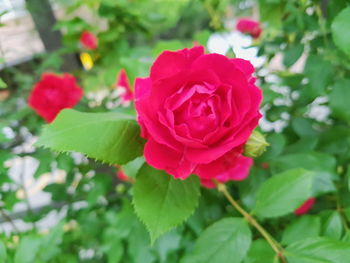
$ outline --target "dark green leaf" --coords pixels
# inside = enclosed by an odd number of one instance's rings
[[[290,67],[291,66],[299,59],[302,54],[304,50],[304,45],[299,43],[296,44],[291,46],[290,46],[285,50],[283,58],[283,63],[286,67]]]
[[[305,74],[309,79],[312,93],[313,96],[318,96],[324,93],[325,89],[331,81],[334,73],[334,67],[327,61],[323,60],[321,56],[315,55],[310,55],[307,60],[304,68]]]
[[[140,170],[136,178],[136,182],[133,187],[133,199],[135,210],[142,222],[144,222],[151,236],[151,241],[152,243],[162,234],[181,223],[193,213],[198,203],[199,195],[199,180],[197,176],[192,176],[185,180],[176,179],[162,171],[153,168],[145,164]]]
[[[348,99],[346,99],[350,97],[350,80],[348,79],[341,79],[336,81],[331,92],[329,97],[331,110],[332,108],[333,115],[349,123],[350,123],[350,109]]]

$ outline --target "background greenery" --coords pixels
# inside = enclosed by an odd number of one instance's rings
[[[350,97],[350,3],[345,0],[328,1],[324,0],[267,0],[249,1],[189,0],[145,1],[81,0],[69,1],[61,0],[57,3],[64,7],[66,19],[57,21],[55,28],[63,33],[63,48],[49,54],[39,55],[24,67],[5,68],[1,73],[0,91],[11,93],[0,105],[0,128],[10,127],[14,135],[12,139],[0,132],[0,209],[2,223],[16,216],[29,223],[29,230],[0,233],[0,262],[45,262],[202,263],[230,262],[259,263],[278,262],[275,253],[255,229],[250,229],[243,219],[217,190],[200,188],[195,178],[184,185],[143,164],[142,151],[142,141],[118,146],[115,152],[109,152],[109,145],[115,141],[116,133],[100,135],[106,125],[112,125],[116,131],[130,128],[127,140],[137,137],[139,127],[127,124],[135,113],[132,107],[111,107],[117,73],[124,67],[131,81],[137,76],[147,76],[152,61],[161,51],[191,47],[194,40],[205,46],[210,35],[215,32],[230,32],[234,30],[229,21],[241,16],[259,15],[264,31],[262,37],[254,42],[261,56],[266,56],[266,62],[256,73],[264,95],[262,107],[265,117],[262,127],[270,146],[262,156],[256,159],[248,179],[242,182],[232,182],[227,186],[230,192],[269,232],[285,248],[288,263],[344,263],[349,260],[350,250],[350,109],[348,101]],[[62,71],[65,54],[80,53],[79,36],[84,29],[92,32],[98,37],[98,50],[88,52],[94,60],[94,67],[88,71],[78,68],[71,72],[77,76],[86,96],[75,109],[96,114],[88,116],[72,110],[64,111],[53,124],[44,129],[38,144],[60,151],[76,150],[87,154],[91,159],[78,160],[71,154],[53,152],[46,148],[38,147],[28,150],[21,148],[31,137],[40,135],[44,121],[26,105],[28,93],[43,71]],[[59,169],[66,171],[65,180],[47,185],[43,190],[52,195],[52,204],[35,210],[17,194],[23,188],[24,180],[16,181],[9,177],[7,161],[17,157],[24,158],[29,156],[41,161],[34,177]],[[164,213],[148,215],[147,211],[158,211],[155,204],[142,198],[158,184],[162,186],[169,184],[180,193],[188,188],[192,194],[188,203],[180,200],[183,209],[178,219],[175,200],[170,199],[167,212],[170,216],[164,219]],[[52,229],[42,229],[36,225],[52,211],[60,211],[63,215]],[[117,167],[101,163],[94,159],[121,164],[126,174],[134,179],[138,173],[135,185],[121,181],[116,177]],[[311,196],[316,198],[316,203],[308,215],[298,217],[292,213],[305,200]],[[55,132],[64,130],[67,126],[72,127],[76,138],[70,142],[55,137]],[[105,144],[100,153],[93,150],[94,145],[83,145],[86,135],[97,139],[96,144]],[[14,206],[23,201],[27,206],[25,214],[12,213]],[[82,7],[92,16],[90,22],[74,14]],[[76,129],[78,118],[85,126],[85,137]],[[163,198],[167,193],[161,186],[154,198]],[[277,56],[282,61],[276,70],[271,67]],[[99,120],[98,124],[90,125],[84,118]],[[152,216],[163,220],[155,227]],[[153,182],[150,175],[158,176],[162,182]],[[133,205],[144,224],[135,214]],[[297,69],[292,66],[303,61]],[[151,233],[152,246],[147,227]]]

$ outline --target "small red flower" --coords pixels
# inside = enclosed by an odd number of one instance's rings
[[[81,35],[80,38],[80,42],[83,47],[89,50],[95,50],[97,47],[97,39],[95,35],[88,31],[84,31]]]
[[[315,198],[310,198],[306,200],[299,208],[294,211],[295,214],[299,216],[304,214],[308,212],[313,206],[316,200]]]
[[[74,107],[80,100],[83,94],[83,90],[77,85],[75,77],[65,72],[63,75],[57,75],[53,73],[44,73],[42,76],[40,81],[35,84],[30,94],[28,102],[30,107],[34,109],[36,113],[45,119],[49,123],[53,121],[57,115],[62,109]]]
[[[133,95],[126,72],[123,68],[119,73],[118,76],[117,85],[116,83],[117,88],[122,88],[124,91],[121,98],[123,102],[128,102],[132,100],[133,99]]]
[[[247,34],[251,35],[254,38],[259,38],[262,32],[262,30],[261,26],[259,22],[248,18],[243,18],[239,19],[236,25],[236,29],[241,32]]]

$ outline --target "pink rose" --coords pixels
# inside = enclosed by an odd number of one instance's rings
[[[299,216],[304,214],[308,212],[313,206],[316,200],[315,198],[310,198],[306,200],[299,208],[294,211],[295,214]]]
[[[262,32],[262,30],[261,26],[259,22],[248,18],[243,18],[239,19],[236,25],[236,29],[241,32],[247,34],[251,35],[254,38],[259,38]]]
[[[165,51],[157,59],[151,67],[150,78],[136,78],[135,103],[142,135],[147,141],[144,151],[146,161],[155,168],[165,170],[176,178],[186,179],[190,174],[197,174],[205,186],[211,187],[213,179],[223,183],[229,180],[243,180],[247,175],[252,162],[250,158],[242,156],[243,146],[260,120],[259,105],[262,98],[260,89],[255,86],[255,78],[251,76],[255,69],[248,61],[241,59],[231,59],[218,54],[205,54],[202,46],[190,48],[175,52]]]
[[[118,75],[117,84],[116,83],[117,88],[121,88],[125,91],[124,92],[121,97],[122,101],[124,102],[128,102],[132,100],[133,98],[133,94],[131,90],[128,78],[125,70],[123,68],[119,73]]]

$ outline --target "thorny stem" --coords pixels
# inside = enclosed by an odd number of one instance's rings
[[[224,184],[218,183],[216,182],[219,193],[221,191],[230,203],[238,212],[242,214],[245,219],[253,226],[254,226],[270,245],[275,252],[282,263],[287,263],[287,261],[283,253],[283,249],[281,245],[275,240],[273,238],[256,220],[254,217],[253,217],[247,212],[237,203],[229,192]]]

